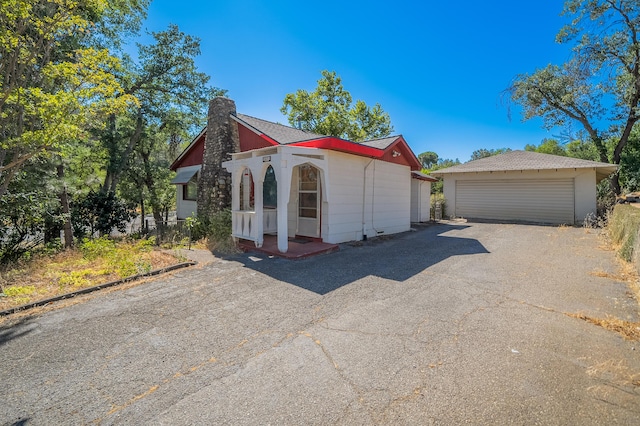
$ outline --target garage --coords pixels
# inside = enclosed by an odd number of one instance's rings
[[[526,222],[550,224],[573,224],[580,223],[590,214],[596,214],[596,186],[599,181],[607,177],[617,169],[615,165],[572,158],[525,151],[513,151],[503,154],[477,160],[449,168],[431,173],[444,179],[445,213],[450,218],[458,218],[492,220],[510,222]]]
[[[574,179],[546,179],[536,180],[514,179],[512,180],[461,180],[456,182],[456,216],[462,217],[511,221],[523,220],[542,223],[574,223]]]

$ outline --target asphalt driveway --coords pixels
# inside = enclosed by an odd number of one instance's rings
[[[640,414],[640,346],[602,328],[565,315],[570,312],[638,321],[638,305],[629,296],[626,285],[611,277],[618,272],[613,253],[602,248],[598,234],[581,229],[517,225],[437,224],[395,237],[342,246],[339,252],[300,261],[289,261],[247,253],[196,268],[182,270],[130,289],[95,296],[86,302],[25,319],[16,324],[0,326],[0,424],[364,424],[637,424]]]

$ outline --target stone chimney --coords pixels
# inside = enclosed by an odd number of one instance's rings
[[[239,151],[239,140],[237,124],[229,116],[236,113],[236,107],[233,100],[221,97],[210,100],[202,166],[198,183],[197,204],[198,215],[202,217],[210,217],[215,213],[231,207],[232,186],[231,181],[231,174],[222,167],[222,162],[231,159],[231,154]]]

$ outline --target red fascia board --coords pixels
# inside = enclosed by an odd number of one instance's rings
[[[275,146],[280,145],[279,143],[265,134],[261,133],[259,133],[259,136],[264,139],[271,144]]]
[[[406,155],[407,161],[410,165],[412,171],[418,171],[422,169],[421,163],[408,145],[406,141],[401,135],[397,141],[390,145],[385,151],[389,151],[397,148],[403,151],[403,155]]]
[[[374,158],[381,158],[384,154],[385,151],[378,149],[332,137],[325,138],[289,144],[288,146],[308,147],[313,148],[325,149],[344,152]]]
[[[199,149],[198,145],[202,143],[203,144],[206,137],[206,126],[201,132],[183,151],[170,166],[169,169],[172,171],[176,171],[190,154],[194,149]]]

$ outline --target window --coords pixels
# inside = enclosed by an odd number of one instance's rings
[[[254,211],[254,184],[251,172],[249,169],[245,169],[242,175],[240,187],[240,210],[245,211]]]
[[[265,208],[277,208],[277,183],[274,170],[272,166],[269,166],[266,171],[263,186],[263,204]]]
[[[308,165],[302,165],[299,169],[299,217],[310,218],[317,218],[317,213],[318,201],[317,197],[318,193],[318,181],[317,170],[315,167]]]
[[[197,172],[189,181],[187,184],[183,185],[183,200],[197,201]]]

